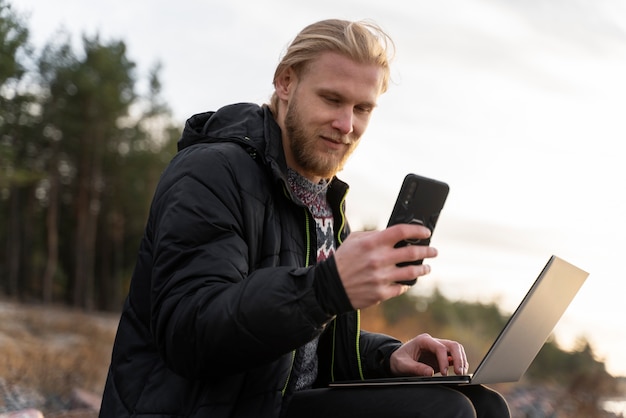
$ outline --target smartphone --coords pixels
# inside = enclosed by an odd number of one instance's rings
[[[387,226],[403,223],[413,223],[426,226],[431,232],[431,237],[449,192],[449,186],[444,182],[410,173],[404,179]],[[395,246],[396,248],[408,245],[429,245],[431,238],[400,241]],[[401,263],[397,265],[400,267],[412,264],[421,264],[424,260],[414,260],[416,261]],[[418,279],[408,281],[403,281],[398,283],[410,285],[414,285]]]

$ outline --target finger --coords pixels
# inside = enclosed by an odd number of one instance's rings
[[[390,249],[386,254],[388,264],[386,273],[385,274],[390,282],[394,282],[404,280],[413,280],[419,277],[430,273],[431,270],[429,266],[423,262],[419,263],[415,263],[416,260],[423,260],[436,257],[438,253],[437,249],[433,247],[414,245],[410,245],[405,247],[395,248]]]
[[[454,359],[454,369],[456,374],[467,374],[468,372],[469,366],[465,351],[462,345],[458,343],[459,354]]]
[[[410,290],[411,286],[405,284],[399,283],[394,283],[386,289],[389,290],[382,292],[382,301],[386,300],[402,295]]]
[[[393,287],[415,282],[417,278],[424,276],[430,273],[431,267],[426,264],[415,266],[398,267],[394,265],[390,268],[386,270],[382,279],[386,282],[387,285]]]
[[[402,281],[409,281],[430,273],[432,268],[426,263],[416,264],[411,262],[418,260],[435,257],[437,253],[436,249],[432,247],[423,247],[416,251],[409,249],[382,248],[376,253],[371,256],[369,260],[364,262],[365,266],[367,270],[362,272],[372,279],[389,285],[393,285],[397,282]],[[408,256],[401,254],[409,254]]]
[[[459,343],[454,341],[444,340],[443,343],[448,347],[449,353],[449,365],[452,365],[454,370],[455,374],[467,374],[469,367],[466,354],[463,346]]]
[[[462,353],[462,363],[461,368],[460,368],[458,373],[461,374],[467,374],[469,371],[469,362],[465,351],[463,348]]]
[[[393,249],[392,254],[393,262],[396,264],[418,260],[423,260],[427,258],[433,258],[437,256],[439,251],[434,247],[423,245],[405,245],[407,246],[398,247]]]
[[[422,346],[435,356],[438,367],[440,373],[444,376],[448,374],[448,369],[450,365],[449,356],[449,350],[448,346],[443,342],[446,340],[441,340],[434,338],[427,334],[423,334],[419,337],[422,337],[423,344]]]
[[[382,239],[385,239],[389,244],[394,245],[401,241],[412,239],[425,239],[430,237],[431,232],[428,228],[421,225],[411,224],[396,224],[385,229],[381,235]]]
[[[436,353],[439,366],[440,372],[442,376],[447,376],[450,364],[450,361],[448,356],[447,349],[445,355],[443,354],[439,351]]]

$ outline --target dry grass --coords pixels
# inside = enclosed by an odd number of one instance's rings
[[[47,307],[23,305],[10,302],[0,302],[0,379],[5,393],[0,393],[0,412],[21,407],[37,408],[43,411],[47,417],[59,416],[59,410],[74,407],[77,400],[76,393],[89,393],[97,397],[101,397],[118,319],[118,315],[90,314],[58,307]],[[7,390],[12,391],[19,387],[19,392],[26,395],[17,400],[8,401]],[[26,405],[7,405],[20,402],[31,403]]]

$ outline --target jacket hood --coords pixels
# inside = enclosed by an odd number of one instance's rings
[[[230,142],[239,144],[254,158],[260,157],[263,162],[270,167],[277,177],[283,178],[287,167],[283,150],[281,130],[272,113],[267,105],[260,106],[252,103],[240,103],[225,106],[217,110],[196,114],[187,120],[181,137],[178,142],[178,152],[192,145],[204,143]]]
[[[178,151],[198,143],[217,142],[241,142],[249,146],[253,144],[257,150],[261,143],[259,139],[263,138],[268,114],[272,120],[270,110],[256,104],[248,103],[240,103],[223,107],[216,111],[212,111],[196,114],[187,120],[181,137],[178,142]]]

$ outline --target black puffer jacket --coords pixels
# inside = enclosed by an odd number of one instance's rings
[[[388,337],[359,331],[358,312],[353,311],[339,279],[333,257],[315,266],[315,228],[309,211],[292,197],[284,179],[286,170],[280,130],[268,108],[250,104],[237,104],[189,118],[179,145],[179,151],[162,176],[157,188],[116,338],[101,409],[100,417],[279,417],[292,367],[293,351],[319,335],[319,387],[334,379],[351,379],[386,375],[385,360],[400,343]],[[349,233],[344,216],[344,199],[348,186],[334,178],[328,191],[334,214],[337,246]]]

